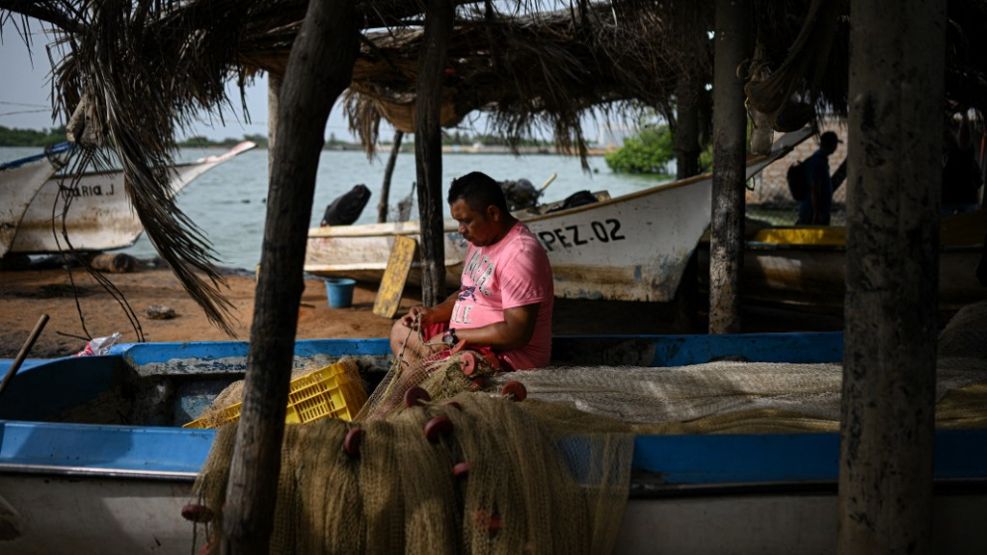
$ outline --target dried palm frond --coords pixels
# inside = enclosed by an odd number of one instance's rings
[[[214,265],[217,260],[206,237],[176,204],[170,185],[176,131],[189,128],[201,110],[214,110],[229,103],[224,84],[233,77],[244,78],[235,64],[242,18],[250,14],[240,2],[222,1],[184,3],[181,11],[178,2],[110,1],[94,3],[79,13],[81,24],[77,32],[65,35],[64,44],[70,53],[56,66],[54,74],[59,88],[59,106],[70,115],[84,98],[86,135],[95,136],[117,155],[126,175],[125,189],[152,243],[172,269],[192,298],[203,308],[209,319],[232,335],[230,303],[222,295],[223,280]]]

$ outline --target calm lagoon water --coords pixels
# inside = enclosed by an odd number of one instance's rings
[[[266,207],[267,181],[267,150],[254,149],[206,173],[190,184],[180,196],[177,205],[196,223],[211,242],[222,265],[251,269],[259,262]],[[588,159],[593,172],[587,173],[582,169],[578,158],[555,155],[533,155],[519,157],[495,154],[446,154],[443,159],[443,182],[447,185],[454,178],[475,170],[482,171],[499,180],[527,178],[538,188],[553,172],[559,175],[542,196],[546,202],[562,199],[579,190],[608,190],[613,197],[649,187],[658,183],[654,178],[613,174],[600,156]],[[335,198],[361,182],[372,190],[372,196],[358,223],[373,223],[376,219],[376,208],[387,152],[371,161],[363,153],[350,151],[323,151],[320,161],[311,225],[317,226],[327,205]],[[399,156],[392,181],[390,200],[392,206],[411,191],[415,176],[413,153],[403,153]],[[140,257],[154,256],[155,250],[143,235],[135,245],[123,251]],[[0,148],[0,162],[34,154],[40,150],[29,148]],[[179,160],[186,161],[215,154],[222,149],[182,149]]]

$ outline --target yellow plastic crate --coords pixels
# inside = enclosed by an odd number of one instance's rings
[[[367,400],[367,394],[354,364],[336,363],[291,380],[285,423],[303,424],[329,416],[350,422]],[[183,428],[212,428],[239,420],[242,403],[236,403],[209,417],[196,419],[184,425]]]

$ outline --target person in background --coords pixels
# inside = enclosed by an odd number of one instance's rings
[[[977,162],[969,136],[969,124],[964,116],[959,126],[958,135],[951,131],[946,131],[944,139],[944,153],[942,179],[941,214],[948,215],[976,211],[979,207],[979,191],[983,184],[981,168]]]
[[[821,134],[820,139],[820,148],[802,164],[808,191],[800,205],[797,225],[830,225],[833,192],[839,188],[846,176],[846,161],[843,162],[831,178],[828,157],[836,151],[838,144],[842,142],[833,131],[828,131]]]
[[[462,273],[460,289],[441,303],[432,307],[416,306],[394,324],[390,335],[392,352],[409,364],[462,342],[470,349],[490,349],[506,369],[518,370],[547,366],[551,354],[552,316],[554,300],[553,276],[546,251],[527,227],[511,215],[499,183],[482,172],[472,172],[452,182],[447,198],[452,216],[459,224],[458,230],[469,243]]]

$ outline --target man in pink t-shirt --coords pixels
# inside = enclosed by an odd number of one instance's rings
[[[515,370],[544,367],[550,360],[554,295],[552,271],[544,248],[527,227],[510,214],[502,190],[496,181],[481,172],[473,172],[453,181],[449,191],[448,200],[453,218],[459,222],[459,231],[470,244],[464,263],[460,289],[443,302],[433,307],[415,306],[392,327],[391,348],[396,355],[404,350],[406,359],[423,357],[464,340],[467,347],[492,349],[502,363]],[[409,333],[417,320],[422,327],[425,344],[420,343],[416,333]]]

